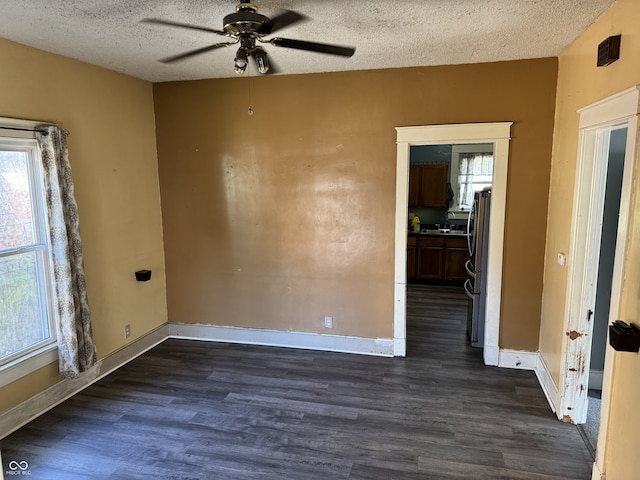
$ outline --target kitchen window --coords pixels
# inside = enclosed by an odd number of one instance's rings
[[[34,138],[13,138],[0,136],[0,368],[9,367],[44,351],[54,349],[56,342],[56,329],[53,321],[52,294],[53,285],[50,264],[50,251],[47,228],[47,216],[38,145]]]
[[[470,210],[473,204],[475,193],[482,190],[487,187],[491,187],[493,175],[493,153],[460,153],[458,176],[458,206],[460,210]]]

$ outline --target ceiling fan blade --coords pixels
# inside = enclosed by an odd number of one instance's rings
[[[275,37],[268,42],[277,46],[289,48],[309,51],[347,57],[351,57],[355,52],[355,48],[343,46],[297,40]]]
[[[238,42],[225,42],[223,43],[219,43],[200,48],[186,52],[173,56],[168,57],[160,60],[159,61],[163,63],[172,63],[183,60],[198,55],[226,46],[233,45]]]
[[[267,35],[284,28],[294,23],[307,19],[307,17],[294,11],[288,10],[283,10],[277,15],[262,25],[259,29],[259,33]]]
[[[146,18],[141,20],[141,23],[146,23],[159,25],[173,27],[184,28],[188,29],[216,34],[226,36],[227,34],[223,31],[218,30],[200,26],[177,22],[170,21],[161,19],[151,18]]]

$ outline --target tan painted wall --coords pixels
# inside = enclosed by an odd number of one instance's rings
[[[578,109],[640,83],[640,37],[638,27],[640,20],[640,2],[633,0],[619,0],[616,4],[569,47],[559,60],[559,72],[549,208],[548,232],[541,327],[540,350],[557,384],[559,380],[560,360],[563,337],[563,317],[566,288],[566,269],[556,265],[557,252],[569,252],[570,234],[578,135]],[[640,369],[640,356],[636,354],[616,353],[606,464],[607,480],[623,480],[635,478],[640,470],[640,458],[637,454],[640,443],[640,412],[637,407],[640,391],[638,376]],[[629,322],[638,322],[640,309],[640,220],[634,213],[629,237],[624,269],[624,279],[620,317]],[[607,67],[596,68],[597,45],[609,35],[622,34],[621,59]],[[633,212],[640,212],[640,200],[637,194],[639,182],[636,165],[634,184]]]
[[[150,83],[6,41],[0,39],[0,116],[52,121],[71,131],[68,142],[83,240],[88,293],[99,359],[113,352],[128,342],[166,322],[167,316],[161,217],[155,141],[152,87]],[[58,381],[57,368],[55,364],[0,389],[0,412],[11,407]],[[142,268],[153,269],[152,281],[143,284],[136,283],[133,272]],[[131,323],[132,336],[125,342],[123,326]]]
[[[324,315],[334,316],[334,334],[373,338],[393,336],[393,260],[396,150],[394,126],[477,122],[514,121],[506,217],[501,347],[537,351],[538,343],[546,215],[557,70],[556,58],[490,64],[251,78],[154,84],[159,163],[167,269],[169,316],[171,321],[325,333],[322,323]],[[250,103],[255,115],[246,114]]]
[[[640,38],[638,27],[640,23],[640,2],[633,0],[620,0],[570,46],[560,58],[551,180],[549,200],[549,228],[545,266],[543,305],[540,340],[540,349],[557,385],[560,373],[560,359],[563,337],[563,317],[566,288],[566,269],[558,266],[555,259],[557,252],[569,252],[570,231],[577,152],[578,130],[578,109],[640,83]],[[611,415],[609,420],[608,439],[605,469],[608,480],[623,480],[636,478],[640,469],[640,458],[637,454],[640,444],[640,412],[637,407],[640,396],[640,383],[637,378],[640,371],[640,356],[632,353],[616,353],[611,396]],[[640,322],[640,268],[640,218],[632,213],[632,224],[629,230],[628,247],[624,265],[621,316],[626,322]],[[599,43],[609,36],[622,34],[621,59],[607,67],[596,67],[596,54]],[[638,167],[636,159],[632,212],[640,212],[640,199],[638,195]]]

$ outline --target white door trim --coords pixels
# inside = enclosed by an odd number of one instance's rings
[[[593,309],[595,294],[593,290],[594,274],[597,270],[598,255],[593,251],[587,258],[588,249],[596,250],[599,245],[600,235],[599,225],[602,218],[602,207],[606,177],[607,161],[602,154],[602,141],[613,127],[626,124],[628,129],[623,175],[610,307],[610,322],[618,317],[620,307],[624,260],[629,227],[633,169],[636,159],[636,144],[638,136],[638,118],[640,97],[638,87],[633,87],[580,110],[578,157],[576,171],[570,257],[568,264],[567,298],[564,317],[564,341],[561,357],[558,418],[575,423],[585,423],[587,407],[587,392],[592,326],[586,315],[587,309]],[[612,348],[607,346],[604,371],[600,426],[594,471],[604,475],[604,464],[614,357]]]
[[[396,199],[395,226],[394,324],[394,356],[406,356],[406,257],[409,163],[410,146],[417,145],[489,143],[494,144],[494,170],[492,194],[492,211],[489,228],[490,242],[488,258],[488,281],[484,357],[485,365],[499,365],[499,338],[504,230],[510,134],[512,122],[497,122],[485,123],[397,127]]]

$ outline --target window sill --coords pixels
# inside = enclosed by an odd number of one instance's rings
[[[468,218],[470,211],[468,210],[456,210],[452,209],[447,211],[447,217],[449,220],[456,219],[462,219],[466,220]]]
[[[56,344],[48,345],[15,360],[1,367],[0,368],[0,388],[5,386],[37,370],[58,360],[58,349]]]

